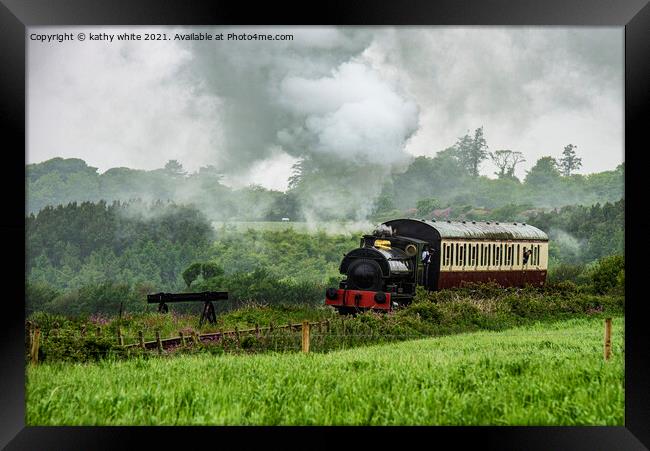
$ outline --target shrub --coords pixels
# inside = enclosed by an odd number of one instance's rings
[[[548,282],[551,283],[563,282],[568,281],[578,283],[583,282],[581,283],[587,282],[583,276],[585,272],[585,266],[581,264],[575,264],[561,263],[548,269]]]
[[[115,340],[111,337],[97,337],[93,336],[79,337],[78,332],[68,329],[63,329],[55,336],[51,334],[46,339],[42,340],[39,352],[39,360],[48,361],[57,361],[80,362],[97,361],[110,356],[122,356],[126,354],[126,351],[115,344]]]
[[[443,313],[438,305],[428,301],[424,301],[411,305],[407,310],[409,315],[414,316],[418,315],[422,320],[433,323],[439,323],[443,317]]]
[[[622,288],[624,281],[624,257],[621,255],[615,255],[601,258],[598,263],[591,273],[591,277],[595,291],[602,294],[606,293],[615,288]]]
[[[60,295],[59,291],[47,284],[40,282],[30,282],[25,285],[26,290],[25,294],[26,302],[26,310],[27,314],[37,311],[45,309],[48,304]]]

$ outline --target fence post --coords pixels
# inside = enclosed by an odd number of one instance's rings
[[[269,325],[269,334],[272,334],[273,332],[273,322],[270,322]]]
[[[194,344],[197,345],[199,344],[199,339],[197,335],[196,331],[193,330],[192,333],[192,339]]]
[[[302,352],[305,353],[309,353],[310,337],[310,325],[308,320],[303,320],[302,325]]]
[[[235,326],[235,330],[236,346],[239,347],[240,343],[240,335],[239,331],[238,326]]]
[[[118,344],[122,346],[124,345],[124,341],[123,336],[121,332],[121,330],[118,326],[117,333]]]
[[[31,363],[35,365],[38,363],[38,358],[40,343],[40,328],[36,327],[34,330],[31,351]]]
[[[259,324],[256,323],[255,326],[255,331],[257,340],[258,339],[260,338],[260,333]]]
[[[84,323],[81,327],[81,329],[80,334],[82,338],[85,337],[86,333],[86,326]]]
[[[163,348],[159,330],[156,330],[155,334],[156,336],[157,347],[160,354],[161,352],[162,354]]]
[[[329,333],[330,331],[330,321],[328,318],[326,321],[326,332]]]
[[[139,344],[142,349],[145,349],[144,339],[142,330],[138,331],[139,343]]]
[[[179,336],[181,340],[181,343],[182,347],[185,347],[186,345],[185,337],[183,332],[181,331],[179,331]]]
[[[32,323],[29,321],[26,322],[27,332],[27,348],[30,355],[31,357],[31,353],[33,338],[33,333],[34,335]]]
[[[101,336],[101,327],[99,326],[97,326],[96,331],[96,336],[99,337]]]
[[[290,321],[288,324],[288,331],[291,332],[292,330],[292,325]]]
[[[611,356],[611,336],[612,322],[612,318],[606,318],[605,321],[604,344],[604,358],[607,362]]]

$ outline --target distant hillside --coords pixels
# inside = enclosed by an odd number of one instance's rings
[[[349,167],[346,173],[334,171],[330,174],[305,169],[306,165],[294,168],[291,187],[287,192],[273,191],[254,185],[241,189],[232,189],[222,183],[222,174],[213,166],[203,167],[193,173],[187,173],[177,161],[169,161],[164,168],[153,170],[139,170],[127,168],[113,168],[101,174],[82,160],[57,158],[26,166],[27,198],[26,213],[35,213],[47,206],[87,201],[170,200],[179,203],[196,205],[210,220],[255,221],[280,221],[284,216],[294,220],[358,220],[368,218],[372,220],[415,214],[432,217],[434,211],[452,207],[455,217],[481,217],[493,210],[516,206],[515,210],[562,207],[568,205],[588,205],[617,201],[624,197],[624,163],[613,170],[586,175],[561,176],[559,171],[539,164],[530,171],[523,182],[514,177],[491,178],[470,176],[450,153],[440,152],[435,158],[416,157],[404,172],[384,176],[382,191],[373,194],[372,190],[356,192],[359,176],[355,167]],[[357,186],[351,184],[350,178],[357,178]]]

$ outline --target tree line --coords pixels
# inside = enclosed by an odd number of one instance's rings
[[[586,175],[575,173],[582,166],[582,158],[577,155],[575,145],[568,143],[557,158],[549,155],[538,159],[521,181],[515,175],[516,166],[525,161],[523,153],[508,149],[490,150],[481,127],[462,137],[450,148],[437,152],[434,157],[417,156],[404,168],[391,170],[375,161],[352,161],[315,155],[301,159],[294,165],[286,192],[270,190],[255,184],[235,190],[223,184],[223,174],[214,166],[207,166],[189,174],[177,160],[171,160],[163,168],[149,171],[124,168],[113,168],[101,174],[82,160],[56,158],[40,163],[27,165],[26,173],[28,189],[27,210],[36,213],[47,206],[86,201],[90,202],[139,199],[149,202],[159,200],[195,205],[210,219],[220,221],[277,221],[289,217],[292,221],[311,220],[356,220],[369,218],[379,220],[418,209],[417,202],[432,198],[437,200],[436,208],[465,205],[494,209],[511,204],[529,204],[533,207],[559,207],[575,204],[591,205],[600,202],[615,202],[623,197],[624,179],[624,163],[612,170]],[[497,166],[496,179],[480,175],[480,167],[488,158]]]

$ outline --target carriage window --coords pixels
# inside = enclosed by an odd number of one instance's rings
[[[449,265],[452,266],[453,266],[454,247],[454,246],[455,245],[451,244],[449,246]]]
[[[489,243],[486,247],[487,254],[486,257],[486,264],[487,266],[491,266],[491,256],[492,258],[491,246]]]
[[[516,265],[518,266],[520,263],[520,246],[521,245],[517,244],[516,253]]]

